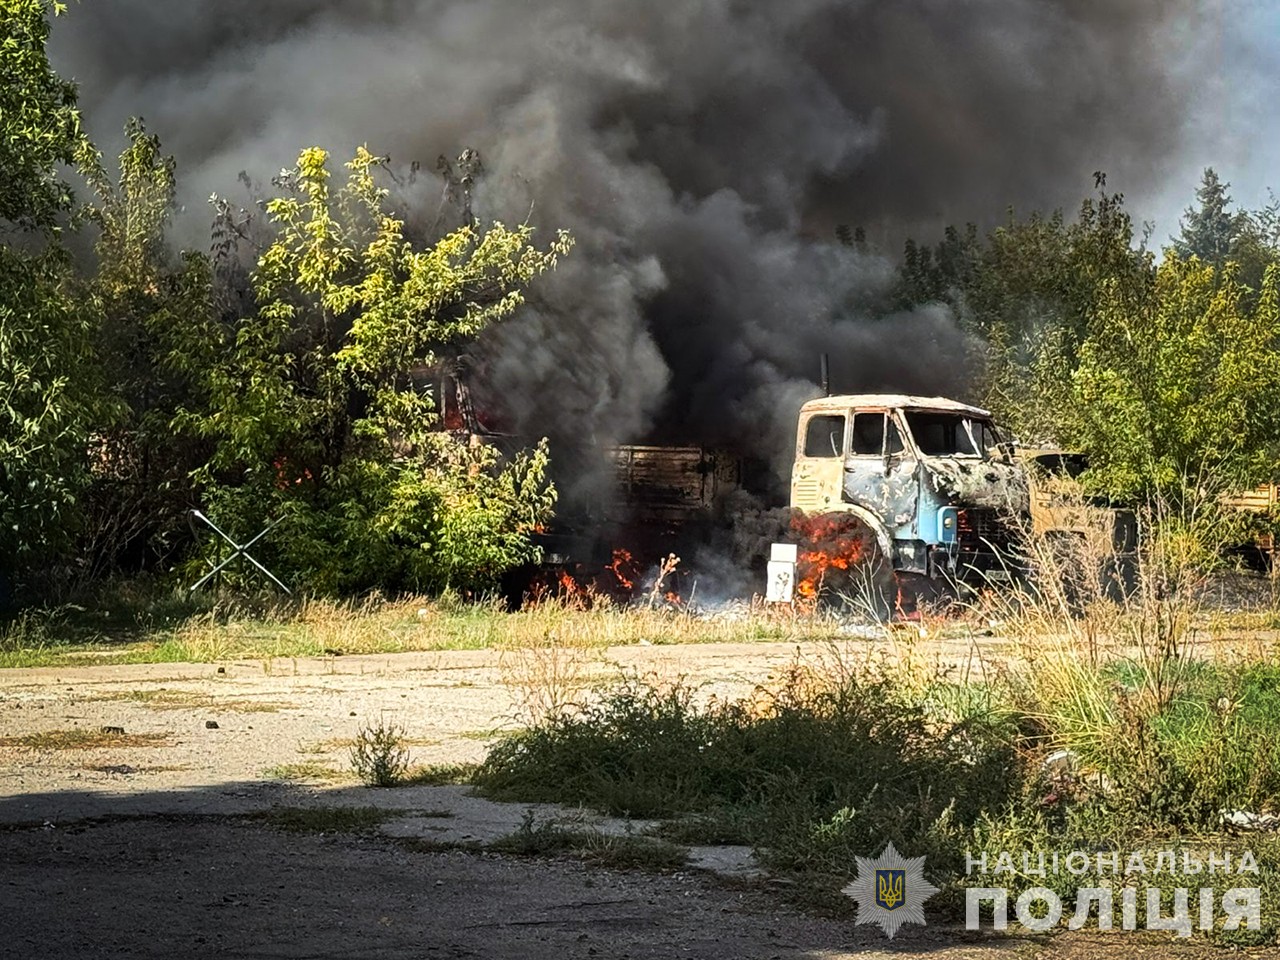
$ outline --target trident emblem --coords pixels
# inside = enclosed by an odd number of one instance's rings
[[[880,869],[875,871],[876,888],[875,901],[877,905],[887,910],[895,910],[905,902],[905,870],[899,869]]]

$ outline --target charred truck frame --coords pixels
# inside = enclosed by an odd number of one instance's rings
[[[808,402],[801,408],[791,487],[791,507],[807,516],[850,514],[865,524],[893,572],[950,580],[1002,579],[1014,573],[1017,521],[1028,516],[1029,500],[1025,473],[1012,458],[1012,445],[1003,440],[987,411],[944,398],[880,394],[831,396]]]

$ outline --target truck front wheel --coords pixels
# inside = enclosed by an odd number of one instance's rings
[[[875,533],[865,521],[852,513],[835,513],[808,515],[797,512],[792,518],[792,530],[799,547],[797,571],[797,596],[801,599],[881,620],[892,616],[896,601],[896,587],[891,563],[881,548]]]

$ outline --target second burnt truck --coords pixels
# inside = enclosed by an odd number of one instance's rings
[[[797,444],[791,484],[791,507],[805,516],[846,515],[857,519],[873,537],[883,563],[896,574],[913,574],[933,580],[1006,579],[1015,567],[1013,547],[1019,520],[1031,516],[1026,474],[986,411],[950,399],[893,394],[825,396],[804,404],[799,415]]]

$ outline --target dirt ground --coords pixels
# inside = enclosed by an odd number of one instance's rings
[[[58,667],[0,671],[0,791],[16,794],[53,790],[128,793],[261,780],[272,768],[290,764],[316,764],[347,770],[347,743],[362,726],[382,721],[400,726],[407,733],[414,763],[478,762],[495,733],[517,722],[520,694],[544,669],[485,650],[203,664],[166,664]],[[831,657],[830,647],[779,643],[620,647],[591,653],[560,673],[580,683],[630,674],[696,678],[705,696],[745,695],[800,656],[813,660]],[[104,725],[157,739],[154,745],[93,750],[51,750],[4,744],[5,738],[61,730],[99,731]],[[973,641],[930,642],[917,655],[962,670],[975,670]],[[880,644],[854,639],[841,654],[848,657],[874,656]]]
[[[371,790],[346,781],[346,742],[363,725],[383,719],[406,729],[415,763],[477,762],[496,731],[514,722],[520,696],[511,665],[492,652],[475,651],[290,661],[30,669],[0,672],[0,890],[7,929],[0,941],[0,957],[266,957],[697,958],[838,958],[910,953],[959,960],[997,957],[1201,955],[1164,939],[1146,949],[1130,938],[977,939],[958,930],[907,927],[891,944],[875,928],[814,916],[790,905],[767,880],[733,880],[692,868],[656,873],[614,870],[570,860],[500,857],[482,846],[518,828],[526,808],[473,799],[462,786]],[[788,664],[798,651],[787,643],[612,649],[585,667],[594,676],[624,670],[707,678],[706,695],[741,695]],[[285,833],[256,817],[278,809],[375,806],[392,817],[369,835]],[[972,670],[974,650],[960,642],[934,645],[922,654],[959,670]],[[88,746],[66,731],[82,731],[87,743],[104,727],[123,729],[125,739],[110,746]],[[604,831],[621,827],[579,814]]]

